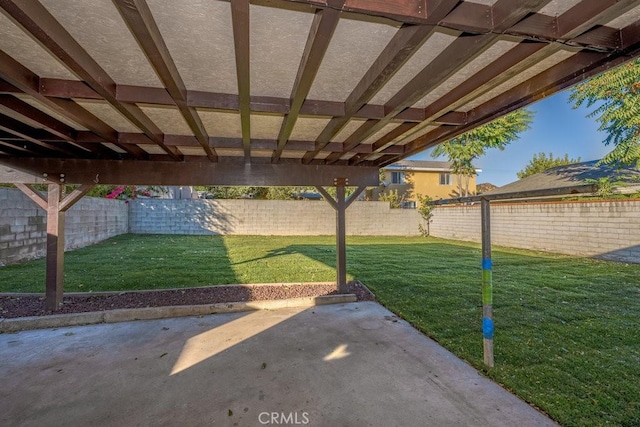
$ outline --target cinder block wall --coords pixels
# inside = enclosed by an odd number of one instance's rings
[[[17,189],[0,187],[0,265],[7,265],[27,260],[43,257],[46,251],[46,213],[30,199]],[[65,249],[69,249],[87,246],[128,231],[128,207],[124,201],[93,198],[83,198],[66,213]]]
[[[130,232],[141,234],[221,234],[261,235],[328,235],[335,234],[335,211],[325,201],[281,201],[259,200],[181,200],[140,199],[130,202]],[[346,222],[347,235],[418,235],[419,215],[416,210],[390,209],[387,202],[354,202],[347,211]]]
[[[523,248],[581,256],[595,256],[604,259],[640,263],[640,200],[627,201],[555,202],[523,204],[494,204],[491,208],[491,231],[492,243],[510,247]],[[434,215],[430,230],[432,235],[444,238],[479,242],[481,237],[481,219],[479,205],[459,207],[440,207],[434,210]]]

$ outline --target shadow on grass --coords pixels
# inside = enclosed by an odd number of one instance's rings
[[[234,270],[231,266],[223,238],[219,236],[180,236],[154,235],[122,235],[92,246],[65,253],[65,292],[86,292],[178,288],[197,286],[238,283]],[[42,259],[21,264],[0,268],[0,292],[44,292],[46,260]]]

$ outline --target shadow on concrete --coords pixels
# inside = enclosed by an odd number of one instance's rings
[[[0,376],[4,379],[0,392],[0,423],[4,425],[240,425],[275,424],[325,426],[352,425],[457,425],[528,426],[553,425],[551,421],[489,380],[376,303],[351,304],[170,319],[23,332],[0,337]]]

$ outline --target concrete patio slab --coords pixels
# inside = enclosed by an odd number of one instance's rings
[[[357,426],[536,426],[555,425],[551,420],[494,383],[482,377],[472,368],[375,302],[259,311],[26,331],[0,335],[0,425],[63,425],[67,426],[186,425],[258,426],[263,425]]]

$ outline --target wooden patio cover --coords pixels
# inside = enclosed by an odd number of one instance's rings
[[[38,176],[40,182],[58,182],[62,173],[67,183],[172,184],[333,185],[333,178],[346,177],[354,185],[377,184],[377,168],[395,162],[637,56],[640,48],[640,0],[298,0],[232,1],[197,0],[0,0],[0,163]]]
[[[13,182],[48,212],[47,306],[55,309],[61,300],[64,213],[93,184],[220,185],[293,185],[338,186],[338,199],[330,201],[338,213],[338,278],[342,285],[346,276],[344,257],[344,210],[352,200],[344,200],[344,185],[378,185],[378,168],[404,158],[640,55],[640,0],[62,0],[0,0],[0,182]],[[49,183],[47,198],[23,184]],[[84,185],[63,199],[61,183]]]

